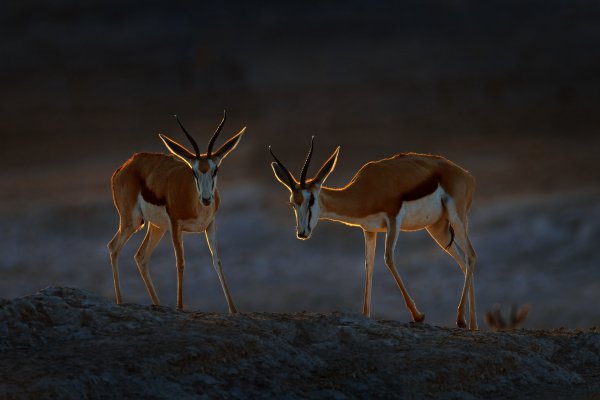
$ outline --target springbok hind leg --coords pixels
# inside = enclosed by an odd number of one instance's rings
[[[458,247],[463,253],[465,273],[465,280],[458,307],[457,314],[457,324],[464,324],[464,310],[468,293],[474,291],[474,275],[476,259],[476,254],[468,236],[467,229],[467,220],[465,212],[459,213],[456,207],[456,204],[451,197],[446,203],[446,207],[449,221],[455,232],[455,240]],[[475,308],[474,294],[469,294],[469,312],[470,316],[469,325],[469,330],[477,330],[477,324]]]
[[[115,291],[116,303],[121,305],[122,301],[119,278],[118,263],[118,257],[123,247],[135,232],[139,229],[141,221],[135,224],[129,221],[120,220],[119,229],[107,246],[109,250],[111,266],[112,266],[113,278]]]
[[[156,226],[151,223],[148,223],[148,227],[146,235],[135,256],[135,260],[139,271],[148,293],[154,305],[160,305],[160,302],[156,293],[149,271],[148,266],[152,253],[163,236],[166,230]]]
[[[444,219],[426,228],[428,232],[435,242],[456,261],[464,275],[466,275],[466,261],[464,257],[464,252],[458,247],[451,234],[449,226],[449,221]],[[469,313],[470,327],[474,326],[477,330],[477,320],[475,310],[474,281],[472,279],[468,290],[469,299]],[[464,319],[461,321],[457,321],[457,325],[462,327],[466,326]]]

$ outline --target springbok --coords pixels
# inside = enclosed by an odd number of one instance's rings
[[[201,154],[197,144],[176,116],[177,122],[192,145],[195,153],[190,152],[185,147],[164,135],[158,135],[172,155],[153,153],[136,153],[115,171],[112,177],[112,190],[113,200],[120,217],[118,231],[108,245],[113,274],[117,305],[122,301],[119,281],[118,262],[118,255],[130,237],[147,223],[147,233],[135,256],[137,266],[151,300],[156,306],[160,303],[148,270],[148,263],[152,253],[166,231],[170,229],[176,258],[177,278],[177,308],[183,310],[183,289],[184,255],[182,232],[204,232],[212,258],[213,266],[218,276],[231,314],[237,311],[224,277],[217,247],[215,218],[220,202],[219,192],[216,188],[218,168],[225,157],[239,144],[246,127],[227,141],[217,150],[213,152],[213,147],[226,119],[226,113],[209,142],[206,154]]]
[[[337,148],[312,179],[306,179],[314,144],[314,136],[298,181],[268,147],[275,161],[271,165],[276,179],[290,191],[290,203],[293,207],[296,218],[298,238],[304,240],[310,237],[320,218],[362,228],[364,232],[366,281],[364,291],[363,314],[370,317],[371,292],[377,232],[386,232],[384,260],[394,279],[415,322],[424,321],[424,315],[418,309],[406,289],[394,263],[394,253],[399,232],[426,229],[437,244],[456,260],[465,277],[457,313],[457,325],[465,328],[464,310],[468,291],[469,299],[469,329],[477,330],[473,278],[476,256],[467,233],[467,214],[470,209],[475,188],[475,181],[470,173],[443,157],[424,154],[404,153],[363,165],[349,183],[341,188],[323,187],[324,183],[337,164],[340,147]]]
[[[495,304],[492,309],[487,311],[484,317],[485,321],[492,331],[498,331],[516,329],[522,325],[527,318],[531,308],[531,304],[524,304],[521,308],[517,309],[517,306],[513,304],[511,310],[508,320],[505,320],[502,315],[500,304]]]

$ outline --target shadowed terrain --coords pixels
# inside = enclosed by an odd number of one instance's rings
[[[295,240],[293,213],[286,205],[288,193],[273,179],[267,146],[271,144],[288,167],[299,172],[312,134],[317,138],[311,173],[341,144],[339,163],[327,183],[333,186],[344,185],[364,162],[405,151],[442,154],[470,171],[478,181],[469,232],[478,254],[475,287],[480,317],[495,304],[533,304],[526,328],[599,327],[600,257],[596,247],[600,237],[599,136],[600,70],[600,5],[591,2],[535,1],[394,1],[297,4],[234,1],[218,4],[180,0],[169,2],[97,1],[26,1],[0,4],[0,121],[2,140],[0,148],[0,297],[10,298],[29,294],[49,285],[79,287],[112,298],[114,294],[106,245],[117,229],[118,219],[110,198],[110,175],[135,151],[165,151],[156,134],[163,133],[184,142],[172,115],[177,113],[200,144],[206,143],[226,107],[229,116],[223,137],[249,126],[241,145],[224,162],[219,172],[222,206],[217,217],[219,244],[225,273],[238,306],[243,312],[360,311],[364,281],[363,240],[361,231],[322,221],[309,242]],[[463,278],[456,265],[424,232],[400,235],[395,261],[408,289],[430,324],[453,327]],[[227,309],[202,235],[187,235],[184,301],[189,309],[215,312]],[[409,322],[409,314],[383,262],[380,234],[373,286],[373,317]],[[166,234],[149,264],[160,298],[167,307],[175,303],[175,264],[172,247]],[[120,257],[124,300],[146,305],[150,302],[132,258],[143,233],[132,239]]]
[[[595,328],[587,330],[518,330],[502,333],[478,332],[368,319],[353,313],[255,313],[232,315],[196,312],[179,312],[163,307],[146,307],[130,304],[117,306],[111,301],[86,291],[56,287],[17,299],[0,301],[0,350],[3,356],[0,362],[0,391],[7,399],[41,398],[119,398],[123,397],[166,398],[241,398],[245,397],[328,398],[389,397],[414,398],[593,398],[600,395],[600,332]]]

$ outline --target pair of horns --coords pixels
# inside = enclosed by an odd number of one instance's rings
[[[301,172],[300,179],[300,186],[303,190],[306,186],[306,177],[308,169],[312,156],[314,145],[314,134],[311,139],[311,143],[309,151]],[[295,182],[295,180],[292,175],[289,171],[274,154],[270,145],[269,147],[269,151],[275,161],[279,166],[285,173],[287,178],[290,183]]]
[[[207,157],[211,157],[214,144],[217,138],[223,127],[226,120],[226,110],[224,110],[223,116],[222,120],[212,136],[208,144],[207,153]],[[193,138],[187,131],[179,119],[177,115],[175,115],[177,122],[192,145],[197,157],[200,157],[200,152],[199,147],[196,142]]]

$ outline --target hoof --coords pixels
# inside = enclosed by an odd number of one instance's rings
[[[420,313],[415,316],[413,316],[413,321],[417,323],[420,323],[424,321],[425,319],[425,314]]]
[[[457,327],[462,328],[466,328],[466,323],[464,319],[457,319],[457,322],[456,320]]]

